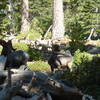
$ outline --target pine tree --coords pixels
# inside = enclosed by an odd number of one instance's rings
[[[81,0],[65,0],[64,3],[65,4],[66,4],[64,8],[66,8],[65,11],[65,21],[66,33],[67,33],[74,38],[82,40],[86,39],[84,40],[88,39],[88,37],[91,33],[91,35],[95,34],[94,35],[96,34],[97,36],[99,32],[100,34],[99,26],[100,28],[100,19],[99,21],[100,13],[99,8],[100,4],[100,1],[99,0],[93,1],[95,0],[83,0],[85,1]],[[80,28],[79,27],[79,25],[81,30],[80,31],[76,29]],[[76,26],[76,22],[78,23]],[[98,11],[96,10],[97,8],[98,10]]]
[[[52,33],[52,39],[60,39],[64,37],[64,30],[65,32],[64,27],[64,19],[63,6],[63,0],[54,0],[53,3],[53,20]]]
[[[29,9],[28,0],[22,0],[22,12],[21,10],[22,14],[22,17],[21,30],[22,33],[27,32],[29,29],[29,24],[28,20],[29,16],[29,11],[28,13]]]

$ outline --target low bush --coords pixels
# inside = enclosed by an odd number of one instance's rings
[[[100,98],[100,76],[99,78],[100,74],[100,57],[95,55],[94,56],[84,52],[80,52],[80,50],[78,50],[75,52],[74,59],[74,63],[72,72],[65,72],[63,76],[61,77],[68,80],[69,80],[73,83],[83,92],[87,94],[89,94],[93,96],[99,100]]]
[[[26,52],[28,52],[30,56],[30,60],[35,60],[35,61],[43,59],[43,56],[41,52],[40,51],[29,47],[28,51]]]
[[[74,63],[73,61],[74,66],[80,66],[81,64],[85,65],[83,64],[92,60],[92,55],[88,53],[84,52],[82,52],[78,49],[79,50],[75,51],[74,56]]]
[[[70,44],[71,50],[72,54],[73,53],[79,49],[79,50],[84,51],[85,48],[84,43],[86,42],[79,40],[77,40],[73,41],[73,40],[68,44]]]
[[[16,38],[20,39],[24,37],[28,38],[29,39],[34,40],[38,39],[41,35],[42,34],[37,31],[32,29],[30,30],[26,33],[22,33],[17,35]]]
[[[29,47],[24,43],[13,43],[13,47],[17,50],[21,50],[28,51]]]
[[[43,57],[40,51],[37,50],[29,47],[29,46],[24,43],[14,43],[13,46],[15,48],[18,50],[23,50],[29,53],[31,62],[33,60],[39,60],[43,58]]]
[[[80,49],[82,52],[84,49],[84,44],[86,39],[85,34],[87,30],[85,30],[80,22],[76,17],[73,22],[73,19],[72,22],[69,23],[70,27],[70,29],[66,32],[71,40],[70,45],[71,47],[71,51],[74,52],[78,49]]]

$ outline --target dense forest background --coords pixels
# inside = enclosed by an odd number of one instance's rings
[[[93,30],[93,35],[91,36],[95,36],[92,38],[99,38],[100,26],[100,18],[99,20],[100,14],[100,9],[99,4],[100,6],[100,2],[99,0],[93,1],[95,0],[85,0],[84,2],[80,0],[65,0],[63,1],[64,17],[65,31],[66,35],[68,35],[74,38],[74,37],[76,38],[83,39],[81,40],[87,39],[92,30]],[[28,31],[27,33],[35,36],[32,37],[32,39],[36,38],[41,35],[43,36],[52,23],[52,8],[53,10],[52,3],[54,1],[50,0],[46,1],[47,0],[29,0],[29,11],[28,9],[29,15],[28,21],[30,25],[29,33]],[[9,34],[10,30],[11,32],[11,33],[19,35],[21,31],[21,20],[22,4],[22,0],[15,0],[17,1],[12,0],[12,11],[9,11],[9,5],[10,0],[6,0],[4,1],[0,1],[0,33],[3,34]],[[9,18],[9,17],[11,13],[11,18]]]
[[[85,52],[85,46],[84,46],[87,40],[91,40],[96,41],[90,44],[96,43],[96,46],[100,46],[100,0],[63,0],[64,20],[65,32],[64,37],[71,40],[72,42],[68,44],[71,46],[71,51],[73,54],[74,59],[73,64],[73,71],[71,72],[65,72],[62,78],[65,79],[72,81],[77,87],[85,93],[92,95],[99,100],[100,98],[100,57],[98,61],[99,54],[94,55],[88,54],[90,53]],[[46,33],[52,24],[53,14],[52,16],[53,6],[53,0],[28,0],[28,7],[29,5],[28,14],[28,22],[29,28],[27,31],[23,32],[21,28],[22,28],[22,10],[23,0],[0,0],[0,39],[4,39],[5,37],[9,37],[13,35],[17,38],[19,39],[23,37],[28,36],[28,39],[33,40],[35,40],[41,37],[45,37],[45,39],[50,39],[52,36],[52,30],[49,31],[46,37],[45,36]],[[17,49],[22,49],[26,51],[30,54],[31,60],[32,62],[27,66],[29,66],[31,70],[48,70],[50,66],[43,60],[43,56],[40,51],[38,51],[34,49],[23,43],[13,43],[13,46]],[[13,8],[8,8],[11,6]],[[94,59],[97,57],[97,60]]]

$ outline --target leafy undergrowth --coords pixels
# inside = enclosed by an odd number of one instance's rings
[[[75,53],[74,58],[72,70],[72,72],[64,72],[64,75],[62,75],[62,79],[63,78],[67,80],[70,80],[74,85],[75,83],[75,86],[79,88],[83,93],[92,95],[93,96],[98,100],[100,100],[100,56],[98,55],[91,55],[85,52],[80,52],[82,51],[78,50]]]

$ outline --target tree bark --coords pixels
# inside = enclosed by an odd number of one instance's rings
[[[10,21],[9,27],[10,27],[9,31],[10,35],[14,34],[15,32],[15,26],[14,22],[15,24],[14,15],[13,4],[12,0],[8,0],[9,4],[8,7],[8,11],[11,13],[8,13],[8,17]]]
[[[22,12],[21,10],[22,16],[22,20],[21,29],[21,33],[27,32],[29,29],[29,24],[28,20],[29,16],[28,10],[29,10],[28,0],[22,0]]]
[[[63,5],[63,0],[54,0],[53,3],[53,21],[52,34],[52,39],[60,39],[64,37],[64,30],[65,32],[64,23],[64,18]]]

